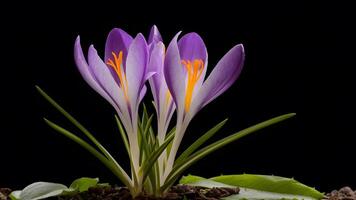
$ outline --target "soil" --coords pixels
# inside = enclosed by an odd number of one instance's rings
[[[226,197],[234,194],[238,194],[239,190],[238,188],[212,188],[196,187],[184,185],[179,185],[172,187],[169,191],[165,196],[161,198],[157,198],[143,194],[135,198],[135,200],[183,200],[187,199],[204,200],[217,200],[223,197]],[[82,194],[71,197],[59,197],[58,200],[83,200],[81,199],[90,200],[99,200],[97,199],[106,200],[133,200],[127,188],[113,187],[98,187],[96,188],[92,188]]]
[[[339,190],[335,190],[328,194],[327,195],[327,199],[330,200],[356,200],[356,190],[354,191],[349,187],[344,187]]]
[[[0,188],[0,200],[7,200],[8,196],[11,192],[11,189],[7,188]]]
[[[136,200],[217,200],[234,194],[238,194],[239,190],[238,188],[211,188],[197,187],[182,185],[178,185],[173,187],[172,187],[165,197],[160,198],[156,198],[145,195],[142,195],[134,199]],[[98,187],[94,188],[91,188],[86,192],[69,197],[57,197],[49,198],[46,200],[132,200],[132,198],[128,190],[128,189],[120,187]],[[354,191],[349,187],[344,187],[339,190],[335,190],[327,194],[325,200],[356,200],[356,190]],[[9,200],[8,196],[11,192],[11,190],[7,188],[0,188],[0,200]]]

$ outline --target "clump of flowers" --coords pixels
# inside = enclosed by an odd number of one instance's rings
[[[132,196],[136,196],[143,192],[156,196],[160,196],[169,189],[188,167],[212,152],[248,134],[293,116],[293,113],[276,117],[245,129],[201,148],[201,146],[225,124],[226,120],[219,123],[204,134],[177,157],[177,153],[181,142],[191,120],[201,109],[228,89],[236,80],[239,76],[243,66],[245,55],[243,45],[239,44],[232,47],[221,59],[207,77],[206,73],[208,66],[208,55],[206,47],[201,37],[196,33],[188,33],[179,38],[181,32],[177,33],[166,48],[161,36],[156,26],[153,26],[147,41],[144,36],[140,33],[134,38],[121,29],[115,28],[109,34],[106,42],[104,59],[100,58],[93,44],[89,48],[87,58],[83,54],[79,36],[75,40],[74,51],[75,61],[80,73],[89,85],[112,105],[117,114],[116,121],[130,160],[131,172],[126,172],[103,145],[80,123],[42,90],[38,87],[39,92],[56,108],[87,136],[94,146],[69,131],[46,119],[46,123],[56,130],[79,144],[100,160],[124,184],[129,188]],[[148,113],[146,107],[142,107],[142,116],[139,115],[140,105],[147,91],[146,82],[148,81],[153,98],[153,104],[156,112],[157,130],[152,127],[154,115]],[[176,122],[171,122],[174,112],[177,117]],[[169,129],[172,123],[174,127]]]

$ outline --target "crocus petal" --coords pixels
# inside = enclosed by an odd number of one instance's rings
[[[157,73],[155,72],[147,72],[144,77],[144,82],[148,80],[148,79],[152,77]]]
[[[179,40],[178,45],[179,50],[181,59],[184,60],[189,60],[193,61],[195,59],[201,59],[205,62],[206,62],[207,56],[207,52],[206,47],[202,39],[198,34],[193,32],[194,33],[190,33],[186,34]]]
[[[150,58],[148,66],[148,71],[151,72],[155,72],[155,73],[149,80],[149,81],[154,99],[154,101],[158,103],[159,105],[159,94],[160,86],[163,82],[165,85],[164,78],[163,70],[164,60],[164,44],[161,42],[159,42],[155,45],[154,45],[153,49],[150,54]]]
[[[77,67],[82,76],[87,83],[97,92],[103,97],[111,104],[115,107],[117,107],[111,98],[104,90],[99,84],[95,78],[90,70],[89,66],[86,60],[85,59],[80,42],[80,37],[78,36],[75,42],[74,52],[74,56]]]
[[[97,52],[93,46],[92,44],[89,49],[88,55],[88,59],[89,65],[92,70],[94,76],[100,85],[113,100],[118,106],[123,113],[127,112],[126,107],[125,101],[123,93],[112,76],[107,66],[98,55]]]
[[[157,25],[153,25],[150,31],[149,37],[148,40],[148,44],[156,43],[159,42],[163,41],[160,33],[157,27],[155,26]]]
[[[198,34],[193,32],[194,33],[189,33],[185,35],[178,41],[178,45],[180,54],[182,60],[186,60],[193,61],[196,59],[202,60],[204,64],[203,70],[201,74],[194,87],[194,90],[192,95],[192,99],[194,99],[198,92],[205,78],[206,73],[207,69],[208,56],[207,51],[205,44],[203,40]]]
[[[115,29],[111,30],[107,38],[105,48],[105,55],[104,59],[105,63],[107,62],[109,58],[113,60],[114,60],[113,57],[112,52],[116,53],[117,54],[121,51],[123,51],[123,63],[127,62],[126,61],[128,50],[131,43],[133,39],[130,35],[121,29],[117,28],[113,28]]]
[[[134,40],[133,39],[132,43],[129,48],[126,64],[126,77],[128,84],[128,96],[130,100],[130,102],[135,103],[139,100],[139,93],[141,90],[144,84],[144,80],[147,72],[148,52],[147,48],[147,44],[142,34],[138,34]]]
[[[243,66],[244,60],[244,49],[242,44],[240,44],[235,46],[227,53],[224,56],[218,63],[202,86],[201,90],[199,92],[198,97],[201,98],[200,106],[202,107],[206,105],[228,89],[236,80],[240,74]]]
[[[184,107],[185,89],[185,82],[184,80],[186,79],[184,67],[182,66],[177,41],[178,35],[179,37],[180,32],[176,34],[176,35],[172,40],[169,45],[167,49],[166,56],[164,62],[164,74],[166,82],[166,83],[175,103],[177,108],[177,110],[183,111]]]
[[[103,89],[110,97],[114,103],[114,107],[117,111],[124,126],[128,131],[131,126],[131,120],[128,106],[124,96],[123,90],[119,87],[114,79],[111,74],[108,68],[102,60],[98,55],[93,45],[91,45],[88,52],[88,58],[89,66],[91,69],[93,75]]]
[[[175,106],[174,103],[171,103],[168,108],[167,114],[166,123],[167,128],[166,129],[168,128],[169,124],[170,121],[173,115],[175,110]]]
[[[140,102],[141,102],[145,95],[147,91],[147,87],[144,85],[140,92],[139,97],[138,105]]]

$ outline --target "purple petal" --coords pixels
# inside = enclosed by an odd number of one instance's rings
[[[202,86],[201,90],[200,90],[198,95],[201,99],[200,106],[203,107],[228,89],[236,80],[239,76],[243,66],[244,60],[244,49],[242,44],[240,44],[235,46],[227,53],[224,56],[218,63]]]
[[[179,40],[178,45],[181,58],[181,60],[188,60],[192,62],[196,59],[202,60],[204,64],[203,70],[201,74],[194,87],[193,96],[194,99],[201,86],[205,78],[206,73],[207,69],[207,64],[208,56],[206,47],[204,42],[200,36],[196,33],[192,32],[194,33],[189,33],[185,35]]]
[[[167,49],[166,55],[164,63],[164,72],[165,80],[173,99],[177,106],[177,110],[183,111],[184,109],[185,86],[185,81],[186,79],[185,72],[184,68],[181,63],[181,59],[178,47],[177,41],[178,35],[179,37],[180,32],[176,34],[176,35],[172,40],[169,45]]]
[[[147,71],[148,55],[147,43],[146,43],[145,39],[142,34],[138,34],[134,40],[133,39],[132,43],[129,48],[126,64],[126,77],[128,84],[128,95],[130,99],[130,102],[134,103],[138,101],[139,99],[139,94],[144,84]]]
[[[146,81],[152,77],[157,73],[155,72],[147,72],[145,75],[144,79],[144,83]]]
[[[140,102],[141,102],[145,95],[147,91],[147,87],[144,85],[140,92],[139,97],[138,105]]]
[[[207,52],[206,47],[202,39],[198,34],[193,32],[194,33],[189,33],[185,35],[179,40],[178,45],[179,50],[181,59],[184,60],[188,60],[192,61],[195,59],[200,59],[204,61],[205,64],[207,57]]]
[[[151,90],[152,94],[154,103],[156,106],[158,110],[159,113],[159,98],[158,93],[159,95],[159,90],[158,90],[154,81],[153,78],[151,78],[149,79],[149,83]],[[156,76],[155,74],[153,77]]]
[[[104,90],[99,84],[95,78],[90,70],[89,66],[83,54],[83,52],[80,43],[80,37],[78,36],[75,42],[74,53],[75,61],[78,69],[85,81],[97,92],[103,97],[111,104],[115,107],[117,107],[111,98]]]
[[[127,56],[129,47],[133,39],[130,35],[121,29],[117,28],[113,28],[115,29],[111,30],[107,38],[105,48],[105,55],[104,59],[105,63],[110,59],[114,60],[113,57],[112,52],[119,54],[120,51],[123,51],[123,63],[126,63]],[[125,65],[124,68],[125,70]]]
[[[113,28],[115,29],[111,30],[107,38],[105,48],[105,52],[104,61],[106,64],[110,58],[114,63],[116,61],[115,60],[112,54],[114,52],[117,56],[121,50],[123,53],[123,62],[121,63],[125,63],[127,56],[128,48],[132,41],[132,37],[124,31],[123,30],[118,28]],[[115,70],[111,67],[109,67],[109,69],[114,78],[114,79],[117,83],[119,86],[121,84],[119,78],[116,74]],[[126,68],[125,70],[126,65],[123,65],[123,69],[125,72]]]
[[[113,100],[118,106],[123,113],[127,113],[127,108],[123,93],[122,91],[112,76],[107,66],[98,55],[97,52],[93,46],[91,45],[89,49],[88,56],[89,65],[92,70],[94,76],[100,85]]]
[[[150,31],[149,37],[148,40],[148,44],[157,43],[157,42],[161,42],[163,41],[160,33],[157,27],[155,26],[157,25],[153,25]]]
[[[150,54],[150,58],[148,66],[148,71],[151,72],[155,72],[155,74],[151,77],[149,82],[151,87],[151,90],[153,94],[154,99],[158,104],[160,84],[164,83],[165,85],[164,78],[163,70],[164,60],[164,45],[162,42],[158,42],[160,43],[155,44],[153,49],[151,53]]]

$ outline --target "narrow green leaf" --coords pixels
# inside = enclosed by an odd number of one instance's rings
[[[153,114],[146,120],[146,124],[144,124],[144,131],[142,136],[144,139],[144,143],[145,141],[147,146],[145,154],[146,155],[148,159],[150,155],[151,155],[154,148],[154,147],[150,145],[154,145],[153,143],[149,143],[150,136],[149,135],[149,129],[151,128],[151,124],[153,119]],[[157,181],[156,179],[157,175],[155,170],[149,170],[148,174],[149,178],[149,183],[152,190],[152,191],[156,191]],[[144,106],[144,111],[146,111],[146,115],[148,116],[146,108]]]
[[[252,126],[236,133],[211,144],[200,150],[195,153],[188,158],[185,163],[183,163],[174,167],[172,171],[168,176],[166,180],[166,182],[162,187],[162,191],[166,190],[168,188],[176,181],[183,171],[199,160],[220,148],[245,136],[249,134],[274,124],[285,120],[294,116],[295,116],[295,113],[290,113],[288,114],[282,115],[268,120]]]
[[[140,153],[140,163],[144,162],[144,160],[148,158],[153,151],[154,149],[154,144],[151,140],[151,133],[149,132],[151,128],[151,124],[154,116],[153,114],[149,116],[145,104],[143,104],[143,111],[142,116],[141,123],[139,123],[140,133],[139,137],[140,141],[140,148],[141,146]],[[150,170],[148,173],[148,178],[147,180],[143,180],[145,185],[149,191],[150,192],[152,193],[157,190],[156,187],[157,186],[156,179],[157,174],[156,174],[154,170]]]
[[[146,103],[143,103],[143,107],[142,118],[142,124],[146,124],[146,123],[148,119],[149,114],[148,114],[146,105],[144,104]]]
[[[167,138],[172,137],[172,135],[175,133],[176,127],[175,125],[168,133],[169,134],[166,134],[165,140],[167,140]]]
[[[154,164],[162,153],[173,139],[174,138],[174,134],[171,134],[160,147],[153,152],[152,153],[145,161],[140,169],[139,173],[142,174],[143,180],[145,180],[146,179],[149,172]]]
[[[174,136],[176,130],[176,126],[174,126],[168,133],[166,136],[166,141],[167,139],[167,138],[171,137],[175,137]],[[168,157],[170,153],[171,148],[173,143],[173,139],[171,142],[172,143],[169,143],[166,149],[166,157]]]
[[[109,169],[128,187],[131,187],[131,181],[127,174],[126,173],[118,163],[114,163],[109,160],[103,155],[99,152],[93,147],[89,144],[83,140],[67,130],[48,120],[44,119],[45,121],[48,125],[59,133],[60,133],[72,140],[81,146],[88,151],[98,159]]]
[[[160,170],[158,162],[155,162],[153,167],[155,172],[155,179],[156,185],[155,189],[156,187],[155,193],[158,194],[160,189],[160,184],[161,186],[160,181]]]
[[[149,127],[150,129],[151,125],[154,115],[152,114],[148,119],[146,123],[145,125],[144,123],[144,129],[143,136],[147,137],[146,138],[146,140],[149,132]]]
[[[149,130],[147,136],[147,141],[151,148],[151,144],[153,147],[153,142],[154,144],[156,140],[155,139],[155,135],[151,125],[147,127],[149,128]],[[147,107],[145,103],[143,103],[143,116],[146,116],[146,118],[143,117],[143,119],[146,119],[145,121],[143,120],[142,119],[142,124],[143,124],[145,128],[148,122],[149,118],[147,119],[147,118],[149,115],[147,109]],[[148,123],[151,124],[151,122]]]
[[[148,131],[153,118],[153,115],[147,120],[145,125],[141,124],[139,124],[139,136],[140,154],[140,163],[142,163],[144,159],[144,158],[148,157],[150,153],[150,149],[149,144],[148,144],[146,135]]]
[[[188,157],[189,156],[203,144],[209,139],[217,132],[222,128],[227,121],[227,119],[224,120],[216,125],[204,134],[199,138],[191,145],[176,159],[175,164],[175,165],[179,165],[183,163]]]
[[[117,115],[115,115],[115,119],[118,126],[119,131],[124,144],[126,150],[129,156],[130,157],[131,157],[130,154],[130,149],[128,139],[124,129]]]
[[[150,145],[151,145],[155,147],[157,147],[158,143],[158,140],[157,140],[155,132],[153,130],[152,125],[149,129],[149,131]]]
[[[106,157],[114,163],[117,164],[117,162],[110,154],[96,139],[84,126],[71,115],[62,107],[52,98],[38,86],[36,86],[36,88],[41,95],[54,107],[62,114],[73,124],[87,136],[99,149]]]
[[[84,126],[71,115],[43,90],[38,86],[36,86],[36,88],[41,95],[54,107],[62,114],[73,124],[87,136],[98,148],[105,156],[106,158],[110,160],[111,165],[115,165],[115,169],[116,168],[127,177],[124,178],[131,180],[130,179],[118,163],[113,157],[97,140]],[[125,185],[127,184],[124,181]]]

